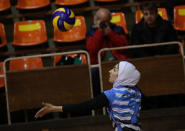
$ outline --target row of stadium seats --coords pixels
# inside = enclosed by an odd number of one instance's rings
[[[48,40],[46,30],[45,21],[43,20],[29,20],[27,21],[19,21],[14,23],[14,40],[12,43],[12,45],[17,46],[30,46],[42,44]],[[54,39],[52,39],[56,42],[73,42],[77,41],[84,40],[86,36],[86,24],[84,16],[76,16],[76,21],[74,26],[71,30],[66,32],[62,32],[56,29],[54,29]],[[128,34],[128,31],[126,27],[126,23],[124,13],[120,12],[116,12],[118,13],[112,13],[112,22],[117,24],[123,27],[124,28],[126,33]],[[3,42],[1,46],[2,47],[6,45],[6,37],[4,29],[4,25],[1,23],[0,25],[3,31],[2,31],[1,35]]]
[[[18,21],[14,23],[14,39],[12,43],[13,46],[32,46],[41,44],[45,42],[47,42],[48,38],[47,37],[47,31],[44,20],[30,20],[26,21]],[[53,41],[56,42],[74,42],[82,40],[84,40],[86,36],[86,26],[85,17],[83,16],[76,16],[76,21],[74,26],[71,30],[66,32],[62,32],[56,29],[54,29],[54,36]],[[174,28],[179,31],[185,31],[185,5],[180,5],[182,6],[176,6],[174,9]],[[115,12],[117,13],[112,13],[112,18],[111,22],[116,24],[122,26],[126,34],[128,34],[127,26],[125,16],[123,12]],[[5,46],[7,44],[6,39],[6,33],[4,29],[4,25],[0,22],[0,35],[2,40],[2,44],[0,46],[1,47]],[[167,13],[165,8],[160,8],[159,7],[158,12],[164,19],[168,20],[168,18]],[[140,21],[143,16],[142,11],[137,9],[136,14],[136,24]]]
[[[43,60],[39,57],[35,57],[37,58],[27,58],[15,60],[11,60],[9,64],[9,69],[10,71],[21,70],[22,70],[39,69],[44,67]],[[68,55],[62,55],[54,56],[53,65],[54,67],[60,65],[78,64],[87,64],[87,59],[85,55],[83,54],[70,54]],[[3,62],[0,62],[0,75],[4,75],[4,71]],[[3,88],[5,85],[4,78],[0,78],[0,88]]]
[[[31,0],[27,1],[23,0],[17,0],[16,8],[19,9],[26,9],[24,10],[31,9],[36,9],[48,6],[50,4],[50,0]],[[63,5],[61,6],[68,5],[66,6],[73,5],[77,5],[82,4],[88,2],[88,0],[55,0],[54,4],[57,5]],[[3,11],[9,9],[11,7],[11,3],[10,0],[0,0],[0,11]],[[109,2],[120,1],[118,0],[95,0],[93,1],[100,2]]]

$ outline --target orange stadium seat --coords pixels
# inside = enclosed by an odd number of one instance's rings
[[[174,9],[174,28],[177,30],[181,31],[185,31],[185,5],[181,5],[179,6],[175,6]]]
[[[85,55],[84,54],[80,54],[78,58],[78,54],[68,54],[67,56],[75,59],[76,57],[78,59],[79,58],[81,63],[79,64],[87,64],[87,59]],[[54,65],[55,67],[60,60],[61,60],[62,56],[63,55],[57,55],[59,56],[55,56],[54,59]],[[75,64],[75,63],[74,62],[74,64]]]
[[[97,2],[113,2],[118,1],[120,0],[94,0]]]
[[[88,2],[88,0],[55,0],[55,5],[77,5],[82,4],[86,2]]]
[[[167,12],[165,8],[158,8],[158,13],[164,20],[168,20],[168,17]],[[137,10],[136,13],[136,23],[137,23],[142,19],[143,15],[142,10]]]
[[[6,35],[4,27],[4,24],[0,23],[0,35],[2,43],[0,43],[0,48],[5,46],[7,44]]]
[[[123,12],[116,12],[111,14],[112,16],[111,22],[116,24],[120,26],[124,29],[125,33],[128,34],[128,29],[127,29],[125,16]]]
[[[4,75],[4,73],[3,62],[0,62],[0,75]],[[1,88],[5,86],[4,77],[0,77],[0,88]]]
[[[17,70],[21,70],[36,69],[43,68],[43,63],[41,58],[37,57],[35,58],[27,58],[12,60],[10,62],[10,69],[8,70],[12,71]]]
[[[135,15],[136,23],[139,23],[143,16],[142,11],[143,10],[137,10]]]
[[[10,2],[9,0],[0,0],[0,11],[4,11],[10,8],[11,7]]]
[[[165,8],[158,8],[158,13],[164,20],[168,20],[168,17],[167,12]]]
[[[76,20],[74,25],[72,29],[68,31],[64,32],[60,31],[56,29],[54,29],[54,41],[57,42],[74,42],[82,40],[84,40],[86,36],[86,25],[84,16],[76,16]]]
[[[45,21],[43,20],[31,20],[27,21],[21,21],[15,22],[14,27],[14,42],[13,40],[12,45],[17,46],[32,46],[42,44],[48,40],[46,30]]]
[[[35,9],[45,7],[49,5],[50,4],[50,0],[17,0],[17,3],[16,8],[21,9]]]

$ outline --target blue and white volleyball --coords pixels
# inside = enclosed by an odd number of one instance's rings
[[[69,30],[74,26],[75,22],[75,15],[73,11],[67,8],[59,8],[55,10],[52,16],[52,21],[54,28],[58,29],[59,30],[64,32]]]

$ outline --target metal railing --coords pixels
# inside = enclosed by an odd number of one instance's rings
[[[185,74],[185,66],[184,61],[185,59],[183,47],[181,43],[179,42],[173,41],[175,42],[156,43],[152,44],[149,44],[137,45],[127,46],[119,47],[109,48],[105,48],[101,49],[98,53],[98,65],[97,65],[99,68],[100,84],[101,90],[103,93],[103,84],[102,69],[101,64],[102,62],[101,57],[101,53],[106,51],[119,50],[133,49],[147,47],[163,46],[166,45],[179,45],[180,49],[180,54],[182,55],[184,68],[184,76]],[[105,115],[106,114],[105,107],[103,110],[103,114]]]
[[[181,52],[182,57],[184,57],[184,52],[182,44],[179,42],[176,41],[172,42],[167,42],[161,43],[147,44],[139,45],[125,46],[121,47],[105,48],[101,49],[98,53],[98,63],[100,74],[99,72],[100,77],[100,81],[101,91],[103,91],[103,85],[102,70],[101,64],[102,62],[101,57],[101,53],[106,51],[119,50],[133,49],[147,47],[163,46],[168,45],[179,45],[180,49],[180,54]],[[184,75],[185,73],[185,68],[184,70]],[[184,65],[184,60],[183,63]]]
[[[8,95],[7,82],[7,75],[6,77],[7,69],[6,64],[12,60],[16,60],[20,59],[31,58],[42,57],[40,58],[47,57],[62,55],[75,54],[77,54],[82,53],[86,55],[87,59],[87,63],[89,68],[89,74],[91,93],[91,98],[93,98],[92,80],[91,75],[91,71],[90,58],[88,52],[83,50],[80,50],[76,51],[72,51],[66,52],[56,53],[44,54],[29,56],[25,56],[10,58],[5,59],[4,64],[3,62],[4,70],[4,75],[1,75],[0,77],[4,77],[5,79],[5,91],[6,95],[7,109],[8,124],[10,125],[11,123],[11,119],[9,105]],[[92,115],[94,116],[94,111],[92,111]]]

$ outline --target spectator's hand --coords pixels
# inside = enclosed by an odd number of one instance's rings
[[[102,22],[98,19],[97,18],[96,14],[94,17],[94,23],[96,26],[96,28],[100,29],[100,22]]]
[[[97,20],[96,23],[96,27],[101,30],[103,29],[100,27],[100,25],[101,21],[99,20]]]
[[[109,35],[107,34],[111,31],[110,24],[109,22],[101,21],[99,25],[100,29],[104,32],[104,35]]]
[[[49,103],[42,103],[43,107],[35,114],[35,118],[38,118],[43,116],[49,113],[53,112],[57,112],[61,110],[62,112],[62,106],[55,106]]]

